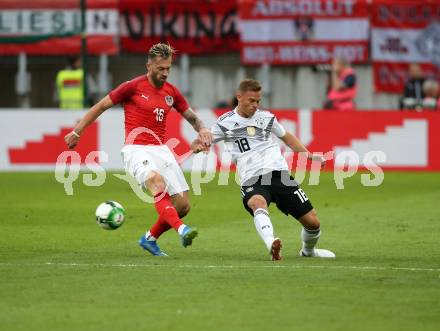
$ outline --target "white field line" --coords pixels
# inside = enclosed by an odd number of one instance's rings
[[[115,268],[166,268],[199,269],[330,269],[353,270],[392,271],[432,272],[440,272],[440,268],[428,268],[406,267],[386,267],[364,266],[323,265],[246,265],[195,265],[151,264],[110,264],[88,263],[60,263],[56,262],[34,263],[0,263],[0,267],[5,266],[44,266],[67,267],[92,267]]]

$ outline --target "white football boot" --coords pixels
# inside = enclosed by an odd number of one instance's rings
[[[302,248],[299,253],[300,256],[305,257],[310,257],[329,258],[335,258],[336,256],[334,253],[328,250],[324,249],[313,249],[313,252],[311,253],[306,253]]]

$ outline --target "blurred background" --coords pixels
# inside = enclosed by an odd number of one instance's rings
[[[435,63],[440,61],[437,41],[439,30],[437,1],[302,1],[243,1],[233,0],[211,1],[183,0],[176,1],[98,0],[33,0],[0,0],[0,67],[2,96],[0,107],[28,107],[37,108],[58,107],[55,91],[57,73],[68,65],[72,57],[86,55],[89,73],[93,79],[88,90],[93,101],[107,93],[109,89],[128,79],[141,73],[144,68],[146,52],[152,44],[161,41],[169,42],[178,52],[171,80],[183,90],[194,108],[213,107],[229,101],[239,80],[245,77],[261,78],[265,87],[266,105],[271,108],[321,108],[325,102],[330,84],[331,61],[336,57],[342,57],[355,69],[357,80],[356,109],[399,109],[400,97],[404,95],[404,85],[410,78],[409,64],[416,63],[421,67],[421,77],[438,81],[439,71]],[[81,53],[81,1],[85,11],[87,48],[85,53]]]
[[[436,138],[433,128],[438,127],[440,46],[439,1],[355,0],[348,1],[258,0],[167,0],[0,0],[0,126],[1,132],[0,169],[53,165],[54,157],[63,149],[61,137],[82,115],[84,110],[121,83],[145,72],[146,53],[153,43],[168,42],[177,50],[170,81],[180,88],[190,103],[209,124],[225,109],[233,107],[235,88],[240,80],[247,77],[259,79],[264,86],[263,107],[278,111],[286,126],[297,134],[309,145],[321,151],[352,149],[363,155],[366,151],[376,149],[391,153],[384,165],[390,168],[440,170],[432,139]],[[116,113],[102,117],[86,139],[91,144],[82,153],[96,147],[101,150],[110,149],[110,164],[119,164],[117,149],[122,145],[122,114]],[[193,137],[190,129],[176,116],[176,132],[184,143]],[[44,159],[24,160],[49,148],[55,151]],[[24,156],[19,158],[10,148],[20,149]],[[408,156],[409,148],[419,154]]]

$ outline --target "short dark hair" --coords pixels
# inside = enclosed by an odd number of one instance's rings
[[[252,79],[245,79],[241,81],[238,87],[238,91],[242,93],[249,91],[258,92],[262,90],[261,84],[256,80]]]
[[[81,59],[81,56],[77,55],[75,55],[68,58],[68,65],[73,68],[77,65],[78,61],[82,60]]]
[[[153,59],[159,57],[164,58],[162,59],[167,59],[175,53],[175,51],[169,44],[160,43],[153,45],[149,50],[148,55],[148,59]]]

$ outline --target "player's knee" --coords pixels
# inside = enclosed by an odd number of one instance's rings
[[[248,204],[249,208],[250,208],[254,211],[260,208],[267,209],[267,203],[264,197],[260,195],[253,195],[249,200],[247,204]]]
[[[301,218],[300,220],[303,226],[306,228],[312,230],[321,228],[320,227],[320,222],[317,216],[315,209],[314,209],[302,217]]]
[[[146,181],[146,186],[154,195],[166,191],[166,184],[163,178],[159,173],[153,172],[148,176],[148,177]]]
[[[189,212],[191,208],[191,206],[189,202],[186,202],[186,203],[179,205],[177,209],[178,214],[180,218],[182,218],[186,216]]]

